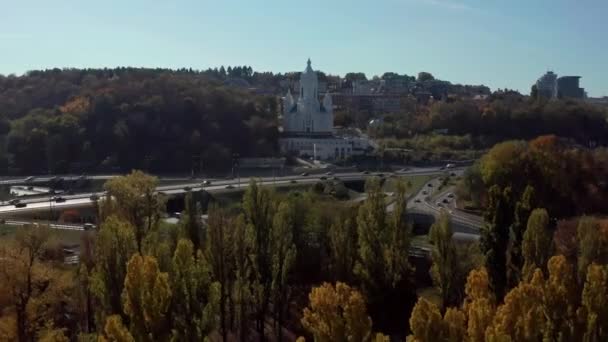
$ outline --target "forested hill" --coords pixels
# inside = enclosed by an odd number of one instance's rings
[[[15,174],[81,172],[99,172],[137,168],[158,172],[182,172],[190,169],[193,164],[200,165],[200,157],[205,170],[227,168],[234,153],[244,156],[269,156],[277,150],[276,98],[258,96],[223,86],[207,73],[188,70],[119,68],[114,69],[58,69],[28,72],[25,76],[0,76],[0,174]]]

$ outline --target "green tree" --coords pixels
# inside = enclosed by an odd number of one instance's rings
[[[290,287],[288,283],[290,274],[295,261],[296,253],[296,248],[293,242],[293,232],[295,223],[293,222],[295,206],[289,201],[285,201],[279,205],[277,212],[274,218],[271,236],[272,262],[272,296],[275,321],[276,336],[278,341],[282,341],[282,332],[285,314],[288,308]]]
[[[256,330],[263,341],[265,334],[265,321],[271,297],[272,283],[272,242],[273,218],[276,211],[276,205],[274,199],[274,195],[269,189],[258,186],[255,181],[252,180],[243,197],[243,208],[245,220],[247,227],[248,242],[251,243],[252,272],[253,279],[251,292],[255,301],[256,317]]]
[[[98,300],[100,305],[96,315],[98,324],[102,325],[107,315],[117,314],[127,318],[122,309],[121,300],[127,269],[127,263],[132,254],[136,252],[136,243],[133,229],[129,223],[121,220],[115,216],[110,216],[102,223],[96,240],[95,255],[95,265],[92,276],[91,285],[91,291]]]
[[[205,258],[208,261],[213,279],[220,285],[219,312],[220,326],[223,340],[227,339],[230,318],[228,313],[233,311],[229,307],[232,302],[231,294],[234,284],[234,271],[235,267],[234,252],[235,227],[233,223],[228,217],[224,210],[213,206],[209,211],[208,224],[206,234]]]
[[[508,267],[507,272],[508,284],[509,288],[515,287],[521,278],[521,272],[523,267],[524,261],[522,254],[522,244],[527,223],[535,203],[534,196],[534,188],[528,184],[521,198],[515,205],[515,218],[510,230],[509,243],[507,253],[507,261]]]
[[[433,249],[431,253],[433,263],[431,269],[431,274],[433,281],[438,288],[442,299],[442,305],[446,307],[455,302],[457,287],[459,284],[457,280],[459,276],[458,271],[458,257],[456,247],[452,238],[453,234],[450,221],[449,216],[445,211],[440,214],[439,220],[432,225],[429,234],[430,240],[433,245]]]
[[[337,215],[329,231],[329,242],[331,257],[331,272],[337,281],[349,282],[353,280],[353,270],[357,256],[357,228],[356,221],[350,217],[349,213]]]
[[[243,342],[247,341],[248,335],[249,309],[254,301],[252,285],[252,279],[254,271],[253,261],[251,257],[253,247],[252,236],[245,221],[244,215],[239,215],[234,223],[235,229],[233,246],[234,256],[234,271],[235,277],[231,296],[233,301],[232,305],[233,315],[236,327],[238,333],[239,341]]]
[[[509,240],[509,229],[513,220],[513,211],[511,199],[511,189],[506,187],[503,191],[495,185],[490,188],[488,195],[488,204],[485,216],[486,225],[481,231],[481,238],[480,242],[482,251],[485,255],[486,265],[491,281],[493,290],[495,291],[497,298],[503,298],[506,287],[506,252]]]
[[[549,258],[552,254],[552,233],[549,227],[549,217],[546,209],[534,209],[530,215],[524,236],[522,246],[522,254],[524,258],[523,274],[525,279],[529,278],[537,268],[544,268]]]
[[[422,71],[418,73],[417,81],[420,82],[430,81],[435,80],[434,76],[431,73]]]
[[[398,321],[404,313],[402,308],[409,299],[408,285],[412,271],[412,267],[408,262],[411,228],[407,221],[406,214],[407,197],[405,184],[401,182],[396,183],[394,210],[388,217],[386,213],[384,198],[380,184],[377,180],[371,180],[367,185],[367,200],[360,206],[357,218],[358,232],[358,254],[359,258],[355,266],[355,273],[360,280],[370,302],[370,311],[381,331],[398,330],[400,325]]]
[[[194,248],[195,252],[202,248],[203,240],[203,232],[201,218],[202,213],[201,209],[196,200],[196,198],[192,192],[188,192],[184,200],[185,204],[184,218],[183,218],[181,223],[183,227],[185,235],[192,241]]]
[[[150,231],[157,226],[164,208],[164,203],[163,199],[156,191],[158,181],[156,177],[150,176],[140,171],[133,171],[129,175],[116,177],[106,182],[104,186],[108,194],[106,200],[111,200],[115,201],[114,209],[117,216],[129,222],[133,227],[138,250],[141,255],[142,253],[143,240]]]
[[[170,279],[173,296],[170,312],[173,330],[173,339],[179,341],[203,341],[207,335],[217,327],[217,316],[219,312],[220,290],[220,283],[211,281],[211,272],[201,252],[195,254],[192,242],[187,239],[179,239],[173,258],[173,265]]]

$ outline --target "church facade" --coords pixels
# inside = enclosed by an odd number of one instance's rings
[[[291,154],[304,157],[312,157],[319,160],[329,160],[344,159],[354,154],[359,154],[369,147],[364,139],[339,137],[335,135],[333,124],[334,120],[332,99],[330,94],[326,93],[320,101],[319,84],[316,72],[312,68],[309,58],[305,71],[300,75],[299,89],[297,89],[297,98],[294,97],[290,89],[283,99],[282,122],[282,135],[278,142],[283,153]]]

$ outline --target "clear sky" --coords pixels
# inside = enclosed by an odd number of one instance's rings
[[[590,96],[608,96],[608,0],[272,0],[52,0],[0,0],[0,74],[22,73],[28,70],[55,67],[94,67],[135,66],[203,69],[223,65],[250,65],[256,70],[281,72],[303,70],[308,56],[313,60],[313,68],[340,75],[350,71],[364,71],[368,77],[388,71],[414,75],[423,70],[454,83],[484,84],[493,88],[513,88],[528,93],[532,83],[549,68],[560,75],[579,75]]]

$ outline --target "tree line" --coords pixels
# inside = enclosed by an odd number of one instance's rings
[[[197,171],[202,167],[204,171],[225,170],[230,166],[233,153],[242,156],[267,156],[276,154],[278,133],[276,120],[277,104],[274,97],[256,96],[246,92],[226,87],[204,72],[181,70],[118,68],[114,69],[77,69],[34,71],[20,77],[0,77],[0,171],[16,174],[82,172],[96,172],[137,168],[157,172],[182,172],[196,167]],[[235,68],[230,71],[243,73],[245,68]]]
[[[495,93],[484,100],[457,97],[435,102],[427,106],[406,102],[402,103],[404,110],[399,113],[385,115],[383,125],[370,128],[370,134],[379,138],[410,139],[419,134],[429,134],[436,130],[445,130],[449,135],[468,136],[471,141],[467,149],[486,149],[498,142],[513,139],[529,140],[538,136],[551,134],[571,140],[584,146],[608,144],[608,132],[607,113],[605,109],[576,100],[559,100],[529,99],[517,93]],[[400,147],[409,148],[413,147],[402,143]]]

